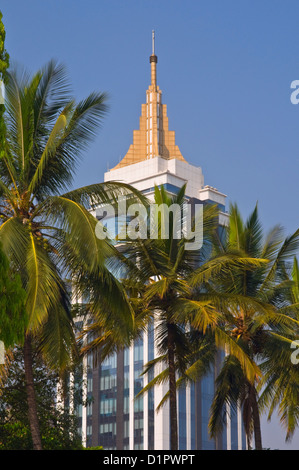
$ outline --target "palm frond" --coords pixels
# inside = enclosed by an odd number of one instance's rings
[[[69,245],[72,250],[73,255],[77,257],[78,262],[84,263],[87,269],[92,271],[100,265],[103,265],[104,259],[113,252],[107,240],[100,240],[96,234],[96,229],[97,219],[81,205],[73,200],[58,196],[55,196],[47,199],[40,209],[40,217],[47,217],[52,225],[61,229],[64,239],[65,246]],[[66,250],[64,255],[67,256]]]
[[[70,300],[63,285],[61,285],[59,291],[60,295],[56,297],[56,301],[48,311],[48,315],[46,320],[41,327],[39,347],[47,363],[50,367],[59,371],[60,372],[70,367],[78,357],[79,354],[77,348],[73,322],[71,316],[71,309]]]
[[[26,308],[29,318],[28,330],[34,332],[47,320],[49,312],[53,306],[57,304],[57,298],[60,298],[60,277],[48,254],[39,243],[35,236],[30,233],[30,242],[28,245],[26,253],[25,278],[25,286],[27,293]]]
[[[210,413],[209,430],[211,437],[214,437],[223,430],[224,425],[226,424],[227,412],[227,406],[236,410],[242,393],[243,386],[243,374],[242,369],[238,360],[235,356],[229,355],[225,357],[225,358],[220,372],[216,380],[216,391],[213,399]]]
[[[244,223],[241,216],[240,212],[236,204],[230,204],[229,215],[230,213],[229,233],[228,238],[230,246],[240,250],[244,249]]]
[[[26,259],[27,247],[29,242],[29,238],[28,231],[26,225],[22,224],[18,218],[14,217],[8,219],[2,224],[0,226],[0,241],[2,245],[3,250],[5,254],[12,263],[14,268],[19,272],[20,266],[25,266]]]
[[[236,253],[224,253],[226,254],[221,254],[214,257],[195,270],[193,274],[190,277],[190,284],[193,286],[200,285],[211,280],[221,274],[221,276],[228,275],[235,269],[241,268],[250,270],[259,267],[266,265],[269,262],[265,259],[261,259],[253,258],[247,256]]]

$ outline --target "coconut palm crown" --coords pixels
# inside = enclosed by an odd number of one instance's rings
[[[38,337],[44,354],[52,366],[64,366],[69,363],[74,343],[74,336],[71,314],[71,300],[66,279],[72,280],[73,286],[84,275],[91,273],[105,286],[103,295],[110,299],[109,308],[113,311],[113,300],[125,300],[118,321],[123,327],[132,321],[130,308],[126,308],[125,292],[107,269],[105,261],[114,251],[108,240],[99,240],[95,233],[96,219],[89,210],[98,204],[113,200],[117,194],[132,194],[128,186],[114,183],[104,184],[99,183],[73,190],[71,186],[77,165],[81,162],[84,151],[95,136],[107,111],[107,94],[94,92],[78,103],[72,98],[65,68],[51,60],[44,68],[31,76],[25,71],[13,70],[6,74],[5,115],[5,143],[0,150],[0,242],[13,270],[21,277],[22,285],[26,292],[25,304],[27,323],[24,330],[25,362],[28,383],[33,384],[32,373],[30,369],[31,340]],[[34,401],[32,392],[28,411],[34,414]],[[41,448],[37,433],[33,438],[36,448]]]

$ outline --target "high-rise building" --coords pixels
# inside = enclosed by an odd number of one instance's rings
[[[154,327],[148,331],[129,348],[106,359],[93,369],[91,355],[86,361],[87,396],[92,397],[92,403],[81,410],[81,428],[84,441],[88,446],[102,445],[105,449],[136,450],[168,450],[170,445],[169,408],[167,402],[158,413],[156,408],[167,391],[167,385],[159,385],[136,400],[135,395],[147,384],[150,377],[141,375],[144,365],[156,356],[155,331]],[[121,181],[130,184],[151,198],[154,192],[154,187],[163,185],[168,192],[175,194],[186,183],[186,196],[202,204],[217,204],[220,210],[219,227],[225,226],[228,217],[225,208],[226,196],[213,187],[204,185],[204,178],[201,168],[187,163],[175,141],[175,132],[169,129],[166,105],[162,101],[162,92],[157,84],[157,57],[155,53],[153,35],[153,49],[150,58],[151,82],[146,92],[146,102],[141,107],[140,125],[138,130],[134,130],[132,143],[123,159],[113,168],[105,173],[105,181]],[[179,449],[185,450],[206,449],[240,449],[245,447],[245,438],[242,427],[240,411],[228,413],[225,431],[215,439],[211,440],[208,434],[209,411],[214,391],[214,382],[217,372],[217,364],[214,371],[198,383],[186,386],[178,391],[178,427]]]

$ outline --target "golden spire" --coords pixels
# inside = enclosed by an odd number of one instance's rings
[[[158,60],[155,54],[155,32],[152,30],[152,53],[149,59],[151,67],[151,83],[146,92],[146,104],[142,104],[141,108],[140,125],[139,130],[133,130],[133,143],[129,148],[127,153],[117,166],[112,169],[116,169],[159,156],[166,159],[176,159],[185,161],[177,145],[175,145],[175,132],[168,129],[168,124],[167,109],[166,105],[162,104],[162,93],[157,84],[157,64]]]

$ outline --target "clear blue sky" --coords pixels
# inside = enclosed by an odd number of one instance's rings
[[[93,90],[109,92],[110,110],[94,143],[90,148],[78,170],[74,184],[78,186],[103,181],[104,172],[115,165],[126,152],[132,141],[133,129],[138,128],[140,111],[150,79],[151,30],[156,30],[156,53],[158,57],[158,83],[163,92],[163,101],[167,104],[170,130],[176,130],[176,142],[187,161],[202,168],[206,182],[228,195],[228,201],[237,202],[245,218],[258,200],[260,215],[266,230],[278,223],[284,226],[287,235],[299,228],[298,204],[299,144],[299,105],[290,104],[291,82],[299,78],[299,0],[84,0],[53,0],[49,2],[33,0],[1,0],[1,8],[7,33],[6,46],[12,60],[23,65],[32,71],[36,71],[50,59],[55,58],[66,65],[76,98],[81,100]],[[264,445],[283,448],[283,437],[277,426],[265,426]],[[298,434],[289,448],[299,448]]]

